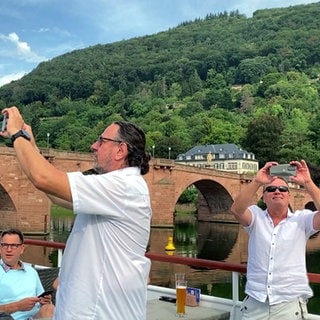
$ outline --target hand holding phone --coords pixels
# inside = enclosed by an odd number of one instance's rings
[[[38,294],[38,298],[45,297],[43,296],[51,295],[53,292],[53,290],[48,290],[50,291],[46,291],[39,295]]]
[[[273,176],[287,177],[292,176],[296,176],[296,166],[294,166],[287,164],[278,164],[280,165],[275,165],[271,167],[270,168],[270,175]]]

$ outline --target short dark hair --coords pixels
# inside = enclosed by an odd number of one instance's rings
[[[143,130],[134,124],[129,122],[121,121],[116,121],[113,123],[119,126],[118,134],[118,138],[127,144],[128,150],[127,163],[129,167],[139,167],[142,175],[148,173],[149,169],[149,163],[151,156],[149,152],[146,152],[146,139]]]
[[[288,181],[285,177],[279,176],[278,175],[277,179],[284,181],[289,188],[289,184]],[[267,188],[267,185],[271,184],[269,183],[265,184],[263,186],[263,191],[264,193],[266,186]],[[289,191],[290,193],[290,190]]]
[[[20,239],[21,243],[24,243],[24,237],[23,233],[18,229],[13,228],[6,230],[1,233],[1,241],[2,239],[5,235],[18,235]]]

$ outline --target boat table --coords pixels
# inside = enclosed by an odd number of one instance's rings
[[[147,320],[171,320],[179,319],[176,315],[176,307],[175,303],[166,302],[158,299],[148,300],[147,307]],[[230,316],[229,312],[201,306],[191,307],[186,305],[186,315],[180,319],[186,320],[229,320]]]

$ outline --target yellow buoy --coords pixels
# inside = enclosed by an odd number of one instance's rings
[[[165,248],[166,251],[175,251],[175,247],[173,243],[173,237],[169,236],[168,238],[168,242]]]

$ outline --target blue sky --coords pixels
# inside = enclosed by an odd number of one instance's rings
[[[191,21],[197,18],[203,18],[210,13],[229,12],[237,9],[249,18],[255,10],[260,9],[280,7],[287,7],[292,5],[312,3],[318,1],[296,0],[202,0],[92,0],[88,1],[78,0],[0,0],[0,86],[13,80],[18,79],[32,70],[41,62],[74,50],[83,48],[98,44],[105,44],[140,36],[148,35],[167,30],[185,21]]]

